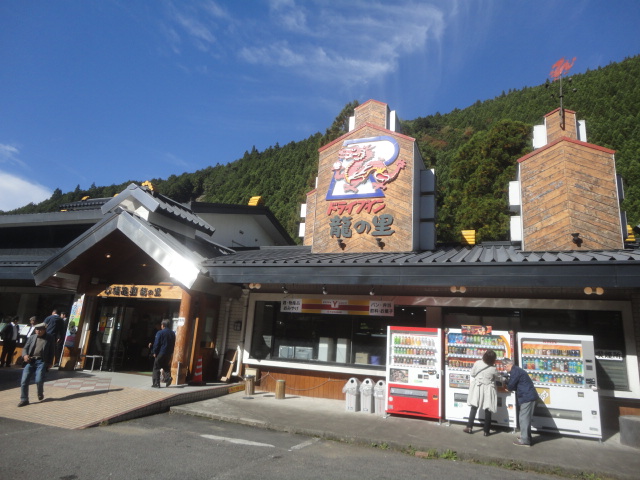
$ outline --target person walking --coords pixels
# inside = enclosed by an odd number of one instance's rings
[[[531,423],[534,412],[535,403],[538,399],[538,395],[533,382],[526,371],[518,366],[514,365],[513,360],[507,358],[502,360],[506,370],[509,374],[509,379],[506,387],[508,391],[516,391],[516,398],[519,409],[519,413],[520,439],[513,441],[514,445],[531,447],[532,444],[531,429]]]
[[[483,355],[482,359],[475,362],[470,372],[470,385],[467,404],[471,407],[467,424],[463,431],[467,433],[471,434],[478,409],[484,410],[484,424],[483,426],[484,436],[488,436],[490,432],[492,413],[497,413],[497,391],[495,385],[495,380],[497,372],[495,365],[497,355],[494,350],[487,350]]]
[[[20,329],[18,323],[19,318],[17,316],[12,318],[11,322],[6,325],[5,326],[0,333],[0,336],[3,341],[3,346],[2,353],[0,357],[0,367],[4,366],[7,367],[11,366],[16,347],[20,337],[19,332]]]
[[[171,361],[175,345],[175,334],[171,328],[172,322],[170,319],[164,319],[161,324],[161,328],[156,334],[152,350],[154,361],[152,375],[152,388],[160,388],[160,370],[163,369],[163,380],[168,388],[172,381],[171,372]]]
[[[53,364],[55,345],[53,337],[46,332],[46,325],[42,323],[35,326],[36,334],[29,337],[22,353],[25,366],[23,370],[21,381],[21,389],[20,400],[18,407],[29,405],[29,384],[34,374],[37,387],[38,400],[42,401],[44,398],[44,392],[43,387],[45,380],[46,374]]]

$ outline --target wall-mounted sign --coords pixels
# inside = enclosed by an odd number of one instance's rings
[[[396,161],[399,153],[399,146],[396,140],[390,136],[378,136],[366,138],[347,140],[343,143],[343,148],[339,150],[337,161],[331,166],[334,173],[327,192],[326,200],[347,200],[361,198],[384,197],[384,191],[389,183],[396,179],[401,169],[405,168],[405,162],[401,160]]]
[[[100,297],[137,298],[154,299],[162,300],[171,299],[180,299],[182,296],[182,290],[180,287],[167,285],[127,285],[115,284],[108,287],[97,295]]]
[[[392,214],[379,214],[386,206],[383,199],[388,184],[397,178],[401,170],[407,165],[403,160],[398,160],[399,146],[396,140],[390,136],[379,136],[344,141],[343,148],[338,151],[338,159],[332,166],[333,175],[326,196],[328,203],[326,212],[329,217],[330,237],[339,239],[351,238],[354,232],[359,235],[390,236],[396,232],[391,227],[395,219]],[[353,216],[359,214],[375,215],[366,219]]]
[[[344,299],[285,299],[281,301],[281,311],[291,313],[307,313],[330,314],[380,316],[394,316],[394,305],[393,301],[348,300]]]

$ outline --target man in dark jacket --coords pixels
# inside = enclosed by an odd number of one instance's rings
[[[18,317],[14,317],[0,332],[0,336],[3,342],[3,346],[2,353],[0,357],[0,368],[4,363],[4,366],[9,367],[13,362],[13,358],[16,346],[20,338],[19,333],[20,329],[18,325]]]
[[[46,373],[52,366],[54,357],[55,343],[53,337],[46,332],[46,325],[42,323],[35,326],[36,334],[29,337],[22,353],[25,366],[23,372],[21,382],[21,395],[18,407],[29,405],[29,385],[32,377],[35,372],[35,380],[37,387],[38,398],[41,402],[44,398],[43,384],[44,385]]]
[[[51,315],[45,318],[43,322],[46,326],[47,333],[53,337],[55,343],[54,354],[56,358],[56,364],[59,365],[60,361],[60,355],[58,351],[58,347],[62,345],[65,333],[64,320],[58,314],[58,310],[54,309]]]
[[[165,382],[167,387],[171,384],[172,380],[171,373],[171,361],[175,345],[175,334],[171,328],[172,321],[168,319],[164,319],[161,324],[161,329],[156,334],[152,349],[152,353],[154,357],[154,362],[152,374],[152,388],[160,388],[160,370],[163,369],[163,382]]]
[[[515,391],[517,402],[519,406],[519,418],[520,432],[521,438],[512,442],[516,445],[529,447],[532,443],[531,432],[531,423],[538,394],[532,381],[526,371],[519,367],[514,365],[512,359],[504,359],[503,363],[509,375],[509,379],[506,387],[508,391]]]

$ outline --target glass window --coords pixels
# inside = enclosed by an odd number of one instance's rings
[[[425,327],[426,319],[424,307],[398,306],[394,307],[395,317],[389,317],[358,315],[332,315],[280,312],[280,302],[269,302],[261,301],[256,303],[251,351],[251,358],[301,362],[302,361],[344,364],[356,364],[375,367],[385,365],[386,357],[387,326],[394,325]]]

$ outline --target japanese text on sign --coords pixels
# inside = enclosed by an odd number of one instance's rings
[[[330,219],[330,236],[337,238],[352,238],[352,228],[359,234],[370,234],[373,236],[391,236],[395,231],[391,227],[395,218],[390,214],[383,214],[378,216],[374,216],[372,220],[373,226],[373,231],[370,223],[364,220],[359,220],[354,223],[352,221],[352,217],[340,217],[338,214]]]

